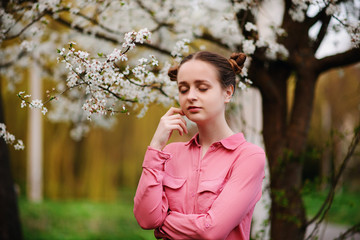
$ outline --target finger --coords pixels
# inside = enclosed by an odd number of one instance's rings
[[[171,128],[172,127],[174,127],[175,125],[176,129],[179,129],[178,126],[181,128],[181,136],[182,134],[182,133],[186,133],[186,134],[188,133],[186,125],[187,124],[182,121],[183,120],[178,119],[173,121],[172,122]]]
[[[171,118],[173,122],[174,121],[176,120],[180,122],[177,122],[180,124],[186,134],[188,134],[187,125],[185,120],[182,116],[178,115],[172,115],[175,116]]]
[[[181,115],[177,114],[175,115],[167,116],[164,118],[170,121],[178,119],[184,122],[185,123],[187,122],[185,120]]]
[[[171,107],[165,114],[164,116],[170,116],[176,114],[182,114],[183,116],[183,111],[179,108]]]
[[[181,120],[179,123],[179,124],[182,128],[185,133],[188,134],[187,125],[186,127],[186,122],[183,118],[179,119]]]
[[[184,131],[182,127],[178,124],[174,124],[176,125],[172,125],[173,130],[177,130],[181,136],[183,135]]]

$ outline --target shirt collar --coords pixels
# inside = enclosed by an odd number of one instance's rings
[[[229,150],[234,150],[239,146],[246,141],[244,137],[243,133],[236,133],[238,134],[234,134],[226,138],[219,141],[218,143],[221,143],[223,147]],[[195,134],[185,145],[188,145],[193,144],[199,147],[200,147],[198,140],[199,133]]]

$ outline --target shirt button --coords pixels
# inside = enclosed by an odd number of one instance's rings
[[[193,192],[191,196],[194,197],[195,197],[195,194]]]
[[[205,226],[207,228],[211,227],[210,226],[210,224],[206,223]]]

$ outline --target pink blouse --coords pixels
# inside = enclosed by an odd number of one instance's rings
[[[262,193],[262,181],[264,177],[265,153],[261,148],[246,141],[242,133],[238,133],[211,145],[205,155],[201,157],[202,150],[198,142],[198,133],[187,143],[178,142],[169,144],[161,151],[148,147],[143,164],[143,169],[134,200],[134,214],[140,226],[145,229],[156,229],[156,233],[171,239],[249,239],[251,221],[254,208]]]

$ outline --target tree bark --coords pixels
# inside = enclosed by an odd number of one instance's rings
[[[9,152],[8,146],[2,138],[0,140],[0,240],[22,240],[22,231],[19,217],[19,213],[17,203],[17,199],[11,172]],[[4,114],[2,101],[1,86],[0,88],[0,122],[4,124]]]
[[[304,153],[314,98],[316,80],[318,76],[316,68],[315,59],[307,56],[305,61],[299,60],[299,62],[290,66],[279,61],[269,63],[253,60],[252,64],[249,70],[250,78],[254,79],[254,83],[261,91],[263,102],[263,136],[270,168],[271,186],[271,196],[272,200],[270,217],[271,221],[271,239],[277,240],[288,239],[304,239],[306,230],[306,217],[304,204],[301,197],[302,179],[302,172],[303,164],[302,159]],[[288,94],[287,83],[291,72],[295,72],[296,81],[296,85],[293,105],[289,109],[288,102]]]

